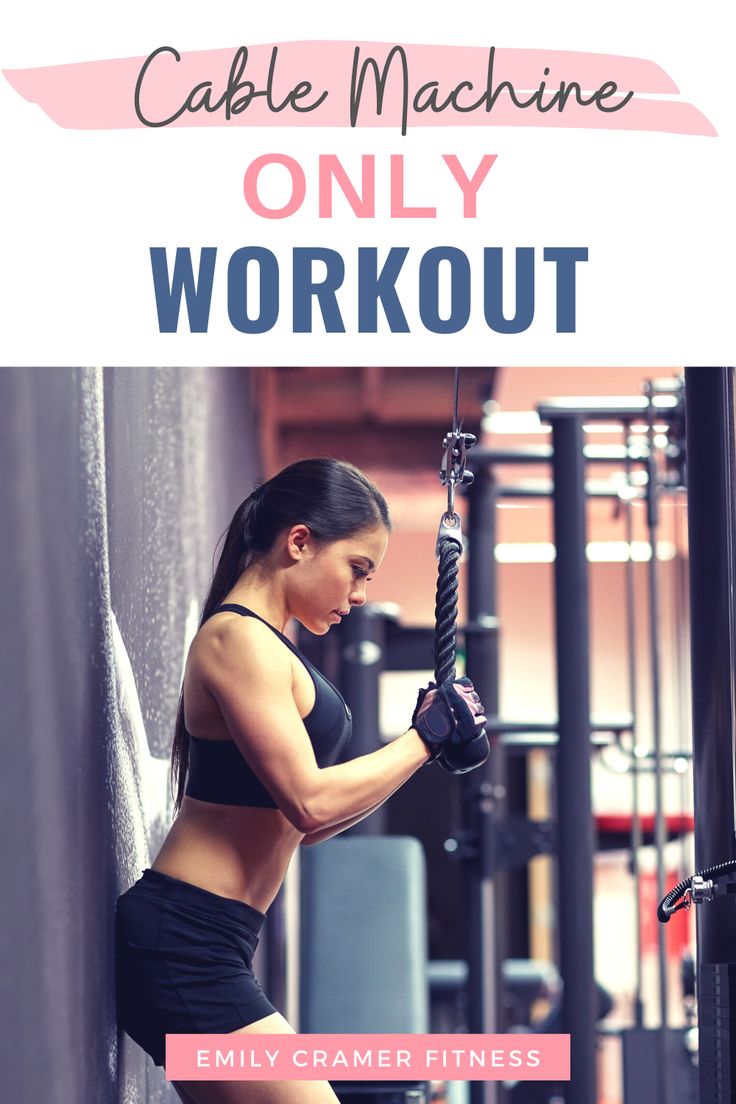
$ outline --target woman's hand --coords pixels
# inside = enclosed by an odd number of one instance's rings
[[[446,748],[451,745],[459,750],[463,745],[472,744],[481,737],[485,739],[484,725],[486,720],[481,702],[470,679],[447,679],[440,687],[431,682],[427,688],[420,690],[412,719],[412,725],[430,750],[430,762],[440,758]]]

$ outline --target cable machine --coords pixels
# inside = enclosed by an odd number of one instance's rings
[[[639,776],[652,770],[659,780],[672,759],[662,748],[660,721],[657,546],[659,498],[683,485],[683,393],[679,385],[649,386],[643,398],[619,400],[564,400],[542,404],[537,412],[552,429],[552,445],[507,449],[472,447],[472,467],[476,477],[468,492],[468,603],[463,635],[467,671],[486,705],[496,745],[488,763],[460,779],[462,819],[448,844],[463,869],[468,976],[467,1030],[488,1033],[505,1030],[501,963],[508,957],[509,932],[519,930],[528,905],[523,890],[526,865],[535,854],[558,854],[558,952],[564,987],[562,1006],[552,1029],[572,1034],[572,1079],[562,1087],[522,1083],[511,1094],[494,1081],[470,1084],[471,1104],[493,1104],[504,1099],[523,1104],[564,1098],[567,1104],[589,1104],[596,1099],[596,1025],[601,1000],[593,976],[592,870],[595,847],[590,787],[590,755],[614,742],[630,754],[632,790],[631,844],[634,875],[643,838],[638,795]],[[633,470],[640,474],[637,496],[645,499],[651,557],[647,568],[653,751],[643,758],[633,754],[637,673],[629,660],[628,682],[630,713],[593,721],[588,701],[589,653],[586,499],[606,497],[621,504],[621,484],[585,478],[590,464],[623,467],[630,493]],[[546,723],[498,717],[498,629],[495,556],[495,507],[500,498],[542,497],[553,499],[555,533],[555,600],[558,718]],[[432,668],[434,633],[399,626],[380,610],[355,610],[342,660],[360,695],[375,699],[381,670]],[[664,941],[660,938],[659,992],[662,1026],[654,1033],[644,1031],[640,973],[637,977],[634,1026],[640,1032],[628,1050],[631,1070],[638,1064],[656,1081],[648,1098],[662,1104],[674,1101],[666,1074],[673,1066],[673,1041],[668,1026]],[[556,819],[548,822],[529,821],[523,789],[526,753],[533,748],[554,749],[557,757]],[[454,428],[445,440],[444,482],[449,493],[466,481],[469,441],[463,440],[457,420],[457,376]],[[494,475],[499,466],[550,463],[553,480],[499,486]],[[450,551],[455,571],[463,539],[452,498],[448,497],[448,510],[441,520],[437,551]],[[625,431],[625,445],[594,446],[586,443],[584,425],[594,420],[617,421]],[[658,885],[663,892],[667,825],[658,781],[654,822]],[[627,641],[634,641],[631,562],[627,566]],[[633,442],[628,434],[632,423],[646,422],[645,442]],[[663,450],[654,442],[659,421],[667,424],[667,446]],[[629,549],[633,538],[630,495],[624,502]]]
[[[587,462],[639,464],[645,469],[647,524],[652,552],[648,569],[650,672],[652,691],[653,768],[656,782],[655,827],[658,885],[664,886],[664,847],[667,837],[661,782],[665,761],[662,749],[661,726],[657,543],[659,494],[680,483],[681,471],[675,462],[662,476],[656,471],[655,418],[669,420],[668,459],[680,460],[682,440],[682,404],[679,386],[672,395],[649,385],[644,399],[618,402],[577,400],[543,404],[538,414],[552,426],[553,448],[507,451],[478,449],[473,455],[474,467],[510,462],[552,460],[554,478],[556,651],[559,712],[557,751],[557,823],[547,835],[529,821],[516,823],[527,853],[500,856],[497,839],[508,817],[508,763],[497,751],[485,778],[480,770],[463,782],[464,814],[459,857],[469,866],[468,877],[481,893],[487,881],[497,890],[502,870],[549,848],[555,827],[558,858],[559,956],[564,988],[561,1028],[572,1035],[571,1082],[563,1088],[566,1101],[583,1103],[595,1099],[596,989],[593,974],[592,870],[595,845],[590,790],[591,723],[588,703],[589,659],[585,503]],[[475,544],[494,531],[489,523],[495,491],[491,476],[475,483],[470,492],[470,580],[467,670],[490,709],[497,680],[497,646],[492,556],[478,557]],[[498,1030],[492,1015],[499,982],[475,944],[488,945],[489,925],[477,936],[478,908],[469,919],[470,997],[470,1030]],[[624,427],[642,416],[647,419],[647,443],[645,448],[596,449],[584,445],[583,424],[595,419],[618,419]],[[667,1099],[667,1069],[672,1066],[667,1004],[665,947],[660,937],[659,993],[661,1014],[656,1071],[656,1095],[663,1104]],[[488,1085],[471,1086],[473,1102],[491,1099]],[[633,823],[635,853],[642,840],[635,795]],[[486,644],[483,662],[474,663],[474,644],[478,637]],[[532,1089],[521,1087],[514,1100],[541,1099]],[[511,727],[498,720],[489,726],[509,736]],[[493,932],[496,951],[504,938],[501,924]],[[637,1026],[641,1026],[640,987],[637,983]],[[651,1070],[651,1045],[643,1052]],[[472,519],[483,518],[478,533]],[[474,998],[473,985],[484,990]]]
[[[463,820],[455,844],[466,871],[469,1025],[471,1031],[490,1032],[504,1028],[498,963],[506,957],[510,910],[499,903],[520,898],[507,892],[510,869],[526,863],[533,854],[554,850],[558,853],[559,955],[564,991],[559,1029],[571,1033],[571,1082],[564,1087],[565,1100],[584,1103],[596,1098],[596,1023],[599,1001],[593,974],[593,872],[594,842],[590,768],[592,726],[589,705],[589,649],[585,463],[625,463],[628,475],[634,463],[643,465],[650,548],[648,579],[650,661],[655,799],[654,829],[658,886],[664,887],[664,849],[667,837],[662,788],[663,758],[661,724],[657,542],[660,486],[655,443],[655,418],[669,417],[669,459],[681,460],[682,432],[681,388],[677,385],[647,386],[644,399],[618,401],[566,400],[544,404],[538,412],[552,427],[553,449],[516,450],[505,455],[497,450],[477,450],[472,457],[485,473],[470,490],[470,557],[468,623],[466,627],[467,670],[491,713],[498,711],[498,662],[493,523],[495,491],[489,468],[503,462],[552,460],[555,551],[556,656],[559,717],[557,724],[557,820],[554,826],[530,822],[510,805],[509,766],[505,752],[514,733],[530,726],[491,720],[488,728],[506,737],[486,767],[463,779]],[[597,450],[584,444],[583,422],[615,418],[626,428],[642,415],[647,421],[647,446]],[[668,1025],[665,945],[659,936],[659,987],[660,1019],[658,1060],[654,1063],[657,1098],[665,1104],[672,1047]],[[634,867],[641,842],[636,761],[634,755],[632,836]],[[471,1084],[472,1104],[489,1104],[497,1098],[498,1087],[489,1083]],[[650,1049],[630,1048],[630,1068],[643,1058],[652,1069]],[[636,977],[636,1024],[643,1038],[640,976]],[[521,1087],[514,1100],[541,1099],[537,1091]],[[629,676],[632,713],[635,705],[635,673],[630,665]],[[509,848],[507,830],[513,817],[516,838]],[[673,464],[674,482],[679,485],[682,469]],[[454,424],[455,442],[458,430],[456,408]],[[441,523],[438,552],[444,537]],[[633,715],[625,727],[633,730]],[[445,482],[447,459],[441,475]]]
[[[664,923],[682,907],[711,901],[698,915],[697,992],[698,996],[700,1100],[719,1104],[733,1100],[736,1089],[736,929],[733,901],[736,860],[736,753],[736,390],[733,367],[701,367],[685,369],[687,412],[692,694],[696,864],[700,872],[682,882],[662,900],[657,914]]]

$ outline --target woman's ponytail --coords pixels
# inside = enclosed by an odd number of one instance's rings
[[[203,605],[199,624],[200,628],[232,589],[247,565],[252,556],[257,538],[255,534],[255,513],[261,497],[261,487],[257,489],[240,504],[225,534],[222,549],[209,592]],[[184,723],[183,686],[178,704],[171,755],[171,781],[174,794],[174,813],[178,812],[182,802],[186,786],[189,749],[189,736]]]

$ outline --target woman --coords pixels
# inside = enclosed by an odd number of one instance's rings
[[[296,847],[326,840],[367,816],[430,759],[439,758],[448,770],[467,768],[459,760],[468,754],[474,766],[488,755],[481,704],[468,679],[421,691],[410,729],[387,746],[348,762],[340,762],[350,738],[350,711],[337,691],[282,634],[292,616],[315,634],[323,634],[366,599],[366,586],[383,559],[391,526],[384,497],[361,472],[347,463],[324,459],[294,463],[260,487],[240,505],[229,527],[198,632],[188,654],[172,752],[176,818],[152,867],[117,902],[118,1009],[121,1026],[162,1066],[166,1032],[293,1033],[290,1025],[271,1005],[250,969],[258,934]],[[175,1082],[176,1091],[185,1104],[235,1104],[242,1101],[317,1104],[337,1100],[328,1082]]]

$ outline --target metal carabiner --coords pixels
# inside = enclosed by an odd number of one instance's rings
[[[459,428],[455,428],[446,435],[443,442],[444,454],[443,465],[439,474],[441,484],[447,487],[447,514],[454,517],[455,487],[460,484],[470,484],[474,479],[473,473],[466,470],[468,451],[476,441],[476,437],[472,434],[462,432]]]
[[[439,559],[441,541],[449,538],[454,541],[459,545],[461,552],[463,551],[463,541],[460,516],[455,513],[449,511],[442,515],[439,527],[435,549],[435,554]]]
[[[436,544],[435,553],[439,557],[440,544],[445,539],[456,541],[462,553],[463,543],[460,518],[455,511],[455,491],[458,484],[471,484],[474,477],[466,468],[468,451],[476,441],[476,437],[470,433],[463,433],[458,416],[458,405],[460,369],[456,367],[455,376],[454,409],[452,430],[445,435],[443,442],[444,456],[439,475],[441,484],[447,487],[447,509],[441,518]]]

